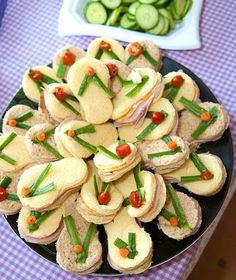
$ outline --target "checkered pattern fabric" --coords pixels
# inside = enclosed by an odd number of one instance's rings
[[[30,0],[32,1],[8,0],[7,6],[0,30],[0,113],[1,114],[20,86],[22,77],[26,69],[31,66],[47,64],[51,62],[53,54],[57,49],[69,44],[75,44],[85,49],[93,38],[84,36],[61,38],[57,36],[57,19],[62,1]],[[225,1],[217,0],[207,0],[204,4],[201,20],[201,28],[202,48],[194,51],[168,51],[164,53],[192,70],[210,87],[219,100],[227,109],[231,117],[231,130],[236,140],[236,98],[235,67],[234,63],[236,55],[235,41],[236,35],[236,23],[235,18],[236,2],[232,0]],[[32,251],[14,234],[2,216],[0,218],[0,280],[63,280],[90,279],[94,277],[80,277],[64,271],[57,266],[45,260]],[[125,276],[121,279],[182,280],[183,273],[188,265],[194,261],[197,250],[201,243],[201,239],[184,253],[158,268],[148,270],[140,276],[132,277]]]

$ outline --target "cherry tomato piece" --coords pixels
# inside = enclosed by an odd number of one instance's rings
[[[36,221],[36,217],[32,215],[33,216],[28,216],[27,219],[27,224],[32,225],[33,223],[34,225]]]
[[[43,142],[46,138],[45,134],[42,132],[38,132],[37,135],[37,140],[41,142]]]
[[[130,56],[136,57],[140,55],[143,51],[143,48],[140,43],[136,42],[135,42],[131,44],[130,45],[128,48],[128,52]]]
[[[101,193],[99,194],[97,199],[98,199],[99,204],[106,205],[110,202],[111,198],[110,195],[111,194],[107,191],[103,192],[99,192]]]
[[[7,193],[5,188],[1,187],[0,188],[0,202],[6,200],[7,197]]]
[[[106,64],[106,65],[109,71],[110,77],[112,78],[116,76],[118,72],[118,67],[116,65],[112,63],[110,63]]]
[[[73,252],[77,254],[81,253],[82,251],[83,253],[83,249],[82,245],[75,245],[73,248]]]
[[[201,179],[204,180],[210,180],[213,176],[213,174],[208,170],[204,171],[201,173]]]
[[[101,40],[100,47],[101,49],[110,51],[111,50],[111,46],[108,42],[102,41]]]
[[[129,155],[130,153],[131,155],[131,150],[130,146],[126,143],[125,144],[121,144],[116,147],[116,153],[119,157],[123,158]]]
[[[94,76],[95,72],[93,68],[92,67],[88,67],[86,72],[87,76],[91,77]]]
[[[66,52],[62,55],[62,60],[63,64],[70,66],[71,65],[75,63],[76,57],[72,52],[68,51]]]
[[[158,124],[162,122],[164,119],[164,114],[161,112],[154,112],[151,118],[151,119],[154,124]]]
[[[30,70],[29,76],[32,80],[37,81],[42,81],[43,75],[40,71],[36,70],[32,70],[31,72]]]
[[[120,256],[125,257],[123,258],[127,258],[129,253],[129,250],[126,248],[120,248],[119,250]]]
[[[63,88],[59,87],[58,86],[55,90],[55,94],[57,99],[60,101],[64,101],[66,96],[66,94]]]
[[[142,204],[141,198],[139,193],[136,191],[132,191],[130,194],[130,202],[131,206],[133,206],[135,208],[140,208]]]
[[[173,77],[171,81],[171,85],[176,88],[182,87],[180,86],[183,84],[184,80],[182,76],[180,75],[176,75],[178,76]]]
[[[8,124],[10,125],[8,126],[15,127],[17,123],[15,119],[11,119],[12,120],[9,120]]]
[[[211,118],[211,114],[209,112],[205,112],[201,114],[201,120],[206,122],[210,120]]]
[[[177,148],[177,143],[174,141],[169,141],[168,144],[167,144],[169,149],[174,150]]]
[[[176,216],[172,216],[174,217],[171,217],[169,221],[171,226],[173,227],[177,227],[178,225],[178,220]]]
[[[67,133],[68,136],[73,137],[75,136],[75,130],[69,130]]]
[[[23,187],[22,190],[22,195],[24,196],[28,196],[30,192],[30,189],[27,187]]]

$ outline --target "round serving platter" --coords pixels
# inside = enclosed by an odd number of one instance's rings
[[[142,224],[147,232],[151,235],[153,243],[154,252],[153,257],[153,262],[151,268],[158,266],[178,255],[184,251],[201,237],[204,232],[206,231],[217,215],[221,208],[228,192],[230,185],[233,169],[233,145],[229,127],[225,132],[222,138],[217,141],[201,145],[201,147],[198,152],[209,152],[220,157],[226,167],[227,173],[227,178],[224,186],[219,193],[211,197],[202,197],[192,194],[175,184],[176,189],[181,191],[195,198],[199,203],[202,209],[203,220],[200,228],[196,234],[181,241],[177,241],[169,238],[162,233],[157,227],[157,219],[149,223]],[[200,97],[202,101],[210,101],[218,103],[217,99],[206,85],[195,74],[185,67],[172,59],[164,56],[163,61],[163,65],[160,71],[162,75],[164,75],[172,71],[177,71],[181,69],[193,79],[197,84],[200,90]],[[107,276],[117,275],[120,274],[109,266],[107,259],[107,246],[106,235],[103,226],[98,226],[100,240],[103,246],[103,263],[101,267],[94,275]],[[23,240],[28,246],[40,255],[51,262],[56,263],[56,257],[55,244],[46,245],[48,246],[27,243]],[[10,103],[7,109],[17,104],[25,104],[37,110],[37,104],[27,99],[22,89],[20,89]],[[18,236],[17,223],[18,214],[16,215],[5,217],[8,223]],[[2,119],[1,118],[0,127],[1,128]]]

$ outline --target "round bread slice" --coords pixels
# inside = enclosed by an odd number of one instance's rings
[[[2,130],[4,134],[7,133],[14,132],[19,135],[25,135],[27,131],[27,128],[25,129],[22,128],[17,126],[11,126],[9,125],[9,121],[13,119],[16,119],[27,113],[31,113],[34,115],[33,116],[26,120],[22,122],[19,122],[19,126],[20,124],[24,124],[30,127],[43,122],[40,118],[39,112],[35,110],[28,106],[19,104],[21,105],[16,105],[11,107],[6,113],[3,119],[3,121]]]
[[[185,188],[189,191],[195,194],[203,196],[211,196],[219,192],[224,185],[227,175],[226,170],[220,158],[214,155],[208,153],[198,154],[200,159],[207,168],[213,175],[213,178],[209,180],[205,180],[186,183],[181,182],[181,176],[191,176],[200,175],[200,173],[190,158],[184,163],[181,167],[174,171],[163,175],[168,179],[172,181],[178,182]]]
[[[75,62],[82,58],[86,56],[86,52],[82,49],[78,47],[70,45],[58,50],[54,56],[53,61],[53,66],[52,66],[56,73],[57,73],[59,65],[59,63],[61,63],[62,56],[67,52],[70,52],[75,55]],[[66,64],[66,69],[64,74],[62,78],[66,80],[67,75],[69,70],[71,66],[67,65]]]
[[[193,139],[191,135],[197,128],[201,121],[201,119],[190,112],[186,110],[182,112],[182,113],[179,119],[179,124],[178,128],[177,133],[180,137],[187,141],[192,145],[219,140],[217,139],[221,138],[225,130],[228,128],[229,124],[229,117],[227,113],[222,105],[210,102],[204,102],[199,104],[200,106],[208,111],[212,108],[215,107],[217,108],[217,117],[216,121],[207,128],[197,139]]]
[[[118,78],[117,75],[118,75],[124,80],[126,80],[130,73],[132,69],[129,67],[124,63],[120,61],[113,59],[111,60],[106,61],[106,65],[110,64],[114,64],[117,67],[118,71],[115,77],[111,77],[111,87],[110,85],[111,90],[115,95],[119,93],[120,92],[122,88],[122,84]]]
[[[38,71],[45,75],[46,75],[55,80],[59,82],[58,83],[62,82],[62,80],[56,77],[56,72],[51,68],[47,66],[36,66],[27,70],[23,77],[22,84],[23,90],[26,96],[31,100],[38,103],[40,98],[40,93],[35,82],[30,78],[29,74],[30,70]],[[47,85],[46,83],[42,83],[45,88]]]
[[[125,53],[123,46],[117,41],[113,39],[101,37],[93,40],[89,45],[87,51],[87,57],[89,57],[96,58],[102,42],[105,42],[111,45],[111,51],[118,57],[120,61],[124,61],[124,57]],[[109,55],[109,51],[104,51],[100,58],[99,59],[104,62],[111,60],[112,56],[113,55]]]
[[[54,139],[58,150],[60,154],[64,157],[73,157],[73,156],[65,147],[61,141],[59,135],[60,129],[60,125],[56,127],[54,135]]]
[[[159,124],[151,133],[146,136],[145,140],[156,140],[161,139],[164,135],[168,135],[174,128],[176,123],[178,120],[178,116],[176,111],[171,103],[165,98],[161,98],[160,100],[154,103],[150,106],[149,111],[159,112],[164,111],[169,114],[168,115],[164,120],[164,121]],[[143,123],[139,128],[135,128],[135,127],[131,125],[118,128],[118,132],[120,139],[124,139],[129,142],[134,143],[138,141],[136,137],[151,123],[151,119],[146,117]]]
[[[201,208],[198,202],[194,199],[185,194],[180,192],[176,192],[187,219],[189,225],[191,229],[186,229],[178,227],[174,227],[170,225],[169,221],[168,221],[163,217],[160,215],[158,218],[159,223],[158,224],[158,228],[163,231],[164,234],[173,239],[180,240],[181,240],[192,235],[196,233],[200,227],[202,222],[202,215]],[[175,213],[173,206],[170,200],[168,198],[167,201],[165,205],[165,209],[173,213]]]
[[[76,255],[73,251],[73,245],[71,239],[65,225],[58,239],[56,244],[56,248],[57,252],[56,259],[58,263],[64,270],[81,274],[86,274],[91,273],[99,269],[102,263],[102,247],[100,242],[98,238],[98,230],[92,239],[88,251],[88,256],[85,263],[76,263]],[[74,220],[75,225],[78,233],[82,242],[84,241],[86,233],[90,224],[85,220],[82,217],[77,211],[75,207],[75,203],[67,206],[64,210],[64,216],[71,215]]]
[[[59,203],[58,202],[62,203],[70,194],[78,191],[86,180],[88,171],[85,163],[82,159],[70,158],[66,158],[61,160],[51,163],[52,165],[50,170],[43,182],[39,185],[38,190],[52,183],[53,182],[55,186],[55,189],[40,195],[34,196],[26,196],[26,197],[22,195],[22,189],[27,186],[32,186],[38,178],[47,165],[48,164],[44,164],[36,165],[26,170],[19,179],[17,194],[20,199],[21,203],[25,206],[29,206],[31,209],[39,211],[44,211],[57,208]]]
[[[137,224],[136,220],[128,215],[127,210],[124,206],[118,213],[117,215],[111,223],[104,225],[108,240],[108,251],[109,261],[111,265],[113,264],[115,269],[119,270],[120,272],[124,272],[132,270],[136,270],[141,267],[148,262],[151,265],[150,259],[152,258],[153,247],[152,240],[149,234],[142,228]],[[119,252],[119,248],[114,245],[115,239],[119,238],[128,243],[128,233],[135,233],[136,241],[136,249],[138,253],[133,259],[125,258],[121,256]]]
[[[44,95],[44,91],[48,90],[47,89],[47,86],[42,92],[40,96],[40,98],[38,106],[38,111],[40,116],[40,120],[41,118],[42,122],[47,123],[51,123],[57,125],[58,125],[58,122],[53,118],[52,117],[47,109],[45,102]]]
[[[22,207],[18,217],[17,224],[18,222],[18,230],[22,239],[23,237],[27,242],[46,245],[51,243],[57,240],[63,227],[62,216],[62,209],[61,207],[54,210],[51,210],[52,212],[40,225],[38,229],[32,232],[30,232],[28,223],[27,222],[27,218],[32,215],[31,214],[31,209],[28,207]]]
[[[161,139],[160,140],[144,141],[136,144],[141,155],[142,159],[142,164],[144,168],[155,171],[155,173],[163,174],[168,173],[180,167],[189,157],[190,152],[188,143],[179,137],[177,136],[171,136],[171,140],[174,141],[181,150],[181,151],[171,155],[164,155],[160,157],[151,158],[147,155],[154,153],[158,153],[167,151],[171,151],[167,144]]]
[[[75,141],[72,137],[68,136],[65,132],[69,130],[75,130],[89,125],[89,123],[84,121],[77,120],[71,119],[65,119],[60,125],[57,131],[57,135],[59,138],[59,140],[63,145],[67,151],[75,157],[80,158],[86,158],[93,154],[93,152]],[[101,145],[105,146],[109,145],[117,140],[118,136],[117,130],[115,128],[112,123],[105,123],[98,125],[94,125],[95,132],[91,133],[87,133],[79,134],[78,137],[92,145],[96,146]]]
[[[75,98],[72,92],[67,84],[61,83],[55,83],[48,85],[48,87],[44,90],[44,94],[45,104],[48,111],[52,117],[52,118],[58,122],[62,121],[66,118],[71,116],[76,118],[81,119],[80,109],[80,105],[78,100],[76,98],[76,101],[70,99],[69,97]],[[63,89],[67,96],[64,102],[60,102],[57,98],[55,94],[56,88],[60,88]]]
[[[81,189],[80,196],[80,200],[77,204],[77,206],[81,202],[83,203],[87,210],[88,214],[100,216],[104,217],[109,216],[114,216],[115,213],[119,210],[121,206],[123,201],[123,197],[121,193],[115,188],[114,189],[113,183],[109,184],[110,201],[107,205],[103,205],[99,204],[95,191],[94,184],[94,176],[96,176],[96,180],[98,187],[98,192],[101,192],[101,188],[102,182],[98,175],[95,167],[93,163],[93,161],[88,161],[88,167],[89,173],[87,181],[84,183]],[[78,207],[78,210],[80,213],[79,209]]]
[[[141,54],[136,58],[129,65],[131,68],[146,67],[154,69],[156,71],[157,71],[161,68],[162,64],[162,57],[161,52],[158,46],[153,43],[152,41],[148,40],[143,40],[138,42],[149,54],[156,62],[156,66],[154,66],[147,60],[143,54]],[[125,58],[126,64],[128,59],[130,56],[128,49],[129,51],[130,45],[133,43],[131,43],[126,47],[125,52]]]
[[[93,81],[90,82],[82,96],[79,96],[78,93],[88,68],[89,67],[93,68],[95,72],[98,76],[107,89],[109,88],[110,78],[109,72],[105,64],[98,60],[93,58],[82,58],[71,67],[67,77],[69,86],[74,94],[78,99],[80,103],[82,115],[85,117],[85,120],[91,123],[98,124],[104,123],[110,119],[112,114],[113,108],[112,102],[103,89]]]
[[[40,163],[54,161],[62,158],[62,157],[57,150],[57,147],[54,138],[54,134],[46,138],[46,140],[42,142],[35,142],[33,138],[37,138],[37,134],[42,132],[45,133],[55,128],[56,127],[52,124],[48,123],[42,123],[44,124],[39,124],[34,126],[28,130],[27,134],[25,136],[25,144],[28,151],[30,155],[34,160],[35,161]],[[46,143],[50,145],[58,153],[57,157],[54,153],[48,151],[43,144]]]
[[[25,141],[25,137],[21,135],[17,135],[1,152],[2,152],[9,157],[16,161],[14,165],[9,163],[1,158],[0,159],[0,171],[5,172],[14,172],[21,169],[30,164],[34,161],[28,152],[26,148]],[[0,146],[4,141],[10,134],[1,134],[0,137]]]
[[[112,116],[112,119],[120,122],[124,119],[128,118],[135,111],[137,107],[140,102],[144,102],[148,97],[152,95],[154,90],[158,85],[162,83],[162,76],[158,73],[156,73],[153,69],[147,68],[136,68],[128,75],[127,80],[132,80],[134,83],[134,85],[128,85],[122,88],[120,92],[113,99],[113,104],[114,108]],[[148,76],[148,80],[142,87],[137,94],[131,97],[126,96],[135,86],[141,82],[144,76]],[[158,95],[154,98],[159,99],[163,95],[161,90]]]
[[[183,84],[181,86],[178,90],[176,97],[173,102],[173,105],[177,111],[180,111],[184,109],[184,107],[179,101],[179,99],[183,96],[189,100],[191,101],[195,101],[199,98],[200,92],[198,87],[194,80],[186,74],[181,70],[182,71],[172,72],[171,72],[164,76],[164,82],[165,84],[170,83],[172,79],[176,76],[181,76],[184,80]],[[170,90],[171,89],[166,89],[164,92],[164,97],[166,97]]]

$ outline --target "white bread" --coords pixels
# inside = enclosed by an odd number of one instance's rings
[[[38,105],[38,110],[40,117],[43,122],[51,123],[57,125],[58,125],[58,122],[54,119],[53,119],[48,110],[46,106],[44,96],[44,92],[47,91],[47,86],[42,92],[40,96],[39,102]]]
[[[33,160],[28,152],[26,148],[25,141],[25,137],[21,135],[17,135],[13,140],[13,141],[8,144],[3,150],[2,152],[13,159],[16,160],[16,164],[14,165],[9,164],[9,163],[4,160],[0,159],[0,171],[7,172],[13,172],[19,170],[32,163],[34,161]],[[9,134],[0,134],[0,144],[2,144]]]
[[[86,90],[82,96],[79,96],[78,93],[88,67],[92,67],[106,87],[109,88],[110,77],[109,72],[105,64],[98,60],[93,58],[86,57],[81,59],[74,64],[73,64],[68,73],[67,80],[68,78],[68,84],[74,94],[80,102],[82,115],[84,115],[86,121],[96,124],[100,124],[105,122],[110,119],[113,109],[112,103],[110,99],[103,90],[96,84],[92,80],[89,84]]]
[[[44,180],[40,185],[38,189],[47,185],[54,182],[56,188],[51,191],[41,195],[29,197],[22,197],[22,187],[30,187],[37,179],[41,173],[45,168],[47,164],[36,165],[30,168],[23,173],[18,184],[18,189],[17,194],[19,197],[21,202],[24,206],[28,206],[32,209],[39,211],[45,211],[50,209],[54,209],[58,207],[58,199],[62,203],[71,193],[79,190],[81,186],[85,181],[88,173],[86,164],[82,159],[70,158],[66,158],[52,163],[52,167]]]
[[[153,58],[153,59],[157,61],[157,66],[155,67],[141,54],[131,63],[128,65],[132,68],[142,67],[146,67],[151,68],[157,71],[161,68],[162,64],[162,57],[161,52],[158,46],[153,43],[152,41],[148,40],[143,40],[138,42],[141,44],[144,44],[146,49],[148,52]],[[130,56],[130,55],[128,51],[129,47],[132,43],[128,45],[125,50],[125,61],[127,61]]]
[[[220,158],[214,155],[208,153],[198,154],[200,159],[204,164],[207,168],[214,176],[212,179],[204,181],[200,181],[188,183],[184,183],[180,182],[181,180],[181,176],[190,176],[199,175],[200,173],[194,164],[191,159],[188,159],[181,167],[174,171],[163,175],[169,180],[178,182],[185,188],[189,191],[195,194],[203,196],[211,196],[219,192],[224,185],[227,175],[226,170]]]
[[[166,151],[170,151],[167,144],[161,139],[160,140],[144,141],[136,144],[141,155],[142,159],[142,163],[143,167],[155,171],[155,173],[163,174],[168,173],[178,168],[188,159],[189,155],[190,152],[188,143],[177,136],[171,136],[171,139],[176,142],[177,146],[181,148],[181,152],[179,152],[173,155],[165,155],[163,156],[150,159],[148,158],[148,154]]]
[[[113,39],[102,37],[101,38],[97,38],[92,41],[89,45],[87,51],[87,57],[92,57],[93,59],[96,55],[100,47],[101,42],[104,41],[110,44],[111,46],[112,51],[116,54],[121,61],[124,61],[124,49],[122,45],[117,41]],[[106,61],[111,59],[111,57],[105,53],[104,52],[100,59],[101,61],[106,62]]]
[[[25,124],[31,126],[31,127],[35,125],[43,122],[40,118],[39,112],[35,110],[30,107],[25,105],[20,104],[18,105],[12,106],[6,113],[3,119],[3,121],[2,130],[4,134],[14,132],[19,135],[25,135],[27,131],[27,130],[17,127],[13,127],[7,124],[9,120],[18,118],[20,116],[25,113],[32,112],[33,114],[33,116],[27,120],[23,122]]]
[[[31,100],[38,103],[40,98],[40,94],[36,86],[34,81],[29,77],[29,72],[30,70],[39,71],[43,74],[48,76],[59,82],[59,83],[63,81],[62,80],[56,77],[56,72],[51,68],[47,66],[34,66],[36,67],[32,67],[26,71],[23,77],[22,84],[23,90],[26,96]],[[43,82],[43,86],[45,87],[48,85],[44,83]]]
[[[169,222],[160,215],[158,219],[159,223],[158,224],[158,228],[163,231],[163,233],[169,237],[177,240],[181,240],[196,233],[200,227],[201,226],[202,218],[201,208],[198,202],[194,199],[185,194],[180,192],[176,192],[187,219],[189,225],[191,229],[192,230],[186,229],[182,229],[178,227],[175,227],[171,226]],[[164,207],[169,211],[173,213],[175,213],[173,206],[169,198],[167,201]]]
[[[184,107],[179,101],[179,99],[183,96],[189,100],[192,101],[196,101],[198,98],[200,94],[199,88],[198,87],[196,83],[186,74],[182,71],[177,71],[179,72],[171,72],[164,76],[164,82],[165,84],[171,82],[172,78],[173,78],[178,75],[178,76],[182,76],[184,80],[184,82],[179,89],[176,97],[173,102],[173,105],[177,111],[183,110],[185,108]],[[169,90],[165,90],[164,95],[165,96],[168,94]]]
[[[159,112],[163,110],[167,112],[168,114],[167,118],[154,129],[151,133],[146,136],[145,140],[155,140],[160,139],[165,135],[167,135],[173,130],[178,119],[178,116],[176,111],[171,103],[165,98],[162,98],[156,102],[151,104],[149,111],[157,111]],[[150,124],[151,120],[152,119],[146,118],[145,119],[143,123],[139,128],[135,128],[133,125],[125,126],[118,128],[118,132],[120,139],[125,139],[125,140],[133,143],[137,141],[136,136],[137,136]]]
[[[74,54],[75,56],[76,61],[86,56],[86,52],[82,49],[78,47],[70,45],[67,46],[62,48],[58,50],[57,51],[54,56],[53,59],[53,63],[52,67],[55,71],[57,73],[59,63],[63,54],[67,52],[68,51]],[[63,77],[63,79],[67,80],[66,79],[67,75],[70,68],[71,67],[67,65],[65,73]]]

